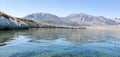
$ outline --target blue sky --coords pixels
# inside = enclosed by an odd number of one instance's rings
[[[97,16],[104,16],[110,18],[120,17],[120,0],[1,0],[0,3],[0,10],[5,12],[14,16],[21,17],[23,17],[29,14],[41,12],[44,13],[51,13],[62,17],[65,16],[66,16],[72,13],[81,13],[81,12]]]

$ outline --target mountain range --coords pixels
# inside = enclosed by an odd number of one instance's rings
[[[113,25],[119,25],[120,23],[119,21],[118,23],[118,20],[108,18],[101,16],[93,16],[88,14],[82,13],[76,13],[78,14],[74,13],[76,14],[71,14],[65,17],[59,17],[55,15],[48,13],[35,13],[28,15],[24,17],[25,19],[37,21],[42,22],[53,24],[63,25],[70,26],[98,26]]]
[[[77,27],[65,26],[61,26],[59,25],[46,23],[34,21],[35,20],[28,20],[24,18],[22,18],[14,17],[5,13],[1,11],[0,12],[0,29],[17,29],[30,28],[68,28],[72,29],[70,28],[75,29],[75,28],[79,29],[83,27]]]
[[[82,13],[75,14],[71,14],[65,17],[59,17],[55,15],[48,13],[36,13],[28,15],[23,18],[14,17],[5,13],[1,11],[0,12],[0,29],[12,29],[27,28],[85,28],[85,26],[105,26],[116,25],[120,25],[120,18],[113,18],[115,19],[108,18],[101,16],[93,16],[88,14]]]

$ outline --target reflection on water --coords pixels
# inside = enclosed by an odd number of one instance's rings
[[[120,32],[116,30],[97,30],[79,29],[54,29],[40,28],[42,29],[38,29],[20,30],[14,30],[4,31],[0,31],[0,57],[119,57],[120,55]]]

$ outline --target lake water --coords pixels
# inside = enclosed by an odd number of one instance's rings
[[[79,29],[54,29],[40,28],[42,29],[38,29],[20,30],[4,30],[0,31],[0,57],[120,57],[120,31],[116,30],[101,30]]]

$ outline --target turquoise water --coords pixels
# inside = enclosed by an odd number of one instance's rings
[[[42,29],[38,29],[20,30],[9,30],[5,31],[5,30],[0,31],[0,57],[120,57],[120,32],[117,30],[99,30],[81,29],[50,29],[40,28]]]

